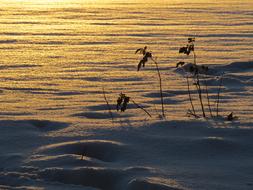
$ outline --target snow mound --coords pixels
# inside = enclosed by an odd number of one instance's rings
[[[185,64],[181,67],[177,68],[175,71],[179,73],[183,74],[184,72],[195,73],[195,72],[197,69],[200,74],[211,74],[212,72],[208,66],[202,65],[197,65],[190,63],[186,63],[188,64]]]
[[[32,187],[24,186],[18,187],[14,187],[2,185],[0,185],[0,189],[3,190],[43,190],[43,188]]]
[[[183,188],[177,188],[177,183],[172,180],[164,180],[170,182],[170,184],[161,181],[161,179],[156,180],[151,178],[141,179],[136,179],[135,177],[138,173],[149,172],[153,172],[146,168],[138,168],[133,167],[124,169],[109,168],[99,167],[81,167],[73,169],[53,168],[49,168],[42,170],[39,174],[41,177],[47,180],[58,182],[66,184],[71,184],[80,185],[84,186],[97,188],[103,190],[120,190],[118,189],[125,190],[164,190],[183,190]]]
[[[219,70],[225,72],[251,72],[253,68],[253,61],[250,61],[246,62],[235,62],[225,65],[213,67],[217,70]]]
[[[124,173],[122,170],[113,169],[101,168],[90,167],[87,167],[83,168],[70,169],[54,168],[48,168],[40,172],[40,176],[48,180],[53,181],[60,182],[66,184],[72,184],[86,186],[93,187],[105,190],[112,190],[117,189],[117,182],[118,182],[123,179]]]
[[[37,147],[41,145],[45,139],[42,137],[48,132],[58,130],[64,127],[68,126],[68,123],[61,122],[57,122],[45,120],[2,120],[0,123],[0,133],[2,137],[0,140],[0,151],[4,153],[0,155],[0,169],[4,169],[11,168],[18,166],[23,159],[24,159],[26,154],[31,151],[32,148]]]
[[[162,182],[157,181],[150,178],[145,178],[147,179],[134,179],[129,182],[127,188],[127,190],[138,190],[142,189],[149,190],[182,190],[184,189],[176,186],[178,186],[175,181],[174,184],[170,185],[166,184]]]
[[[41,168],[50,167],[80,167],[85,165],[86,166],[100,166],[103,164],[99,162],[99,160],[85,156],[83,156],[72,154],[63,154],[61,155],[51,155],[53,156],[47,155],[35,155],[31,157],[28,163],[29,165],[36,166]]]
[[[240,79],[234,76],[229,76],[227,75],[222,78],[222,84],[231,88],[240,88],[245,87],[243,86],[247,84],[246,83]],[[208,86],[215,86],[219,85],[220,81],[219,82],[219,78],[218,78],[214,80],[213,78],[210,78],[206,79],[206,82]]]
[[[88,157],[93,158],[106,162],[110,162],[115,161],[120,154],[120,152],[124,149],[124,145],[118,142],[113,141],[99,140],[84,140],[80,141],[76,141],[66,142],[56,144],[52,144],[47,146],[41,147],[39,150],[40,153],[44,153],[63,154],[71,154]]]
[[[213,75],[220,75],[223,73],[234,73],[251,72],[253,69],[253,61],[249,61],[247,62],[233,62],[229,64],[223,65],[197,65],[190,63],[185,64],[181,67],[175,69],[175,72],[182,74],[183,74],[186,72],[190,73],[194,73],[195,69],[197,68],[200,74]]]
[[[225,65],[197,65],[190,63],[188,63],[174,70],[177,73],[183,75],[190,73],[193,77],[195,73],[195,71],[196,67],[201,75],[199,75],[200,80],[204,86],[206,85],[214,87],[214,86],[218,87],[220,84],[220,80],[222,75],[222,86],[223,86],[232,91],[238,90],[242,90],[244,91],[250,86],[252,86],[252,76],[248,74],[248,73],[252,71],[253,67],[253,62],[248,61],[250,62],[235,62]],[[205,83],[202,82],[205,81]]]

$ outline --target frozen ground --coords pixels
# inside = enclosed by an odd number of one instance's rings
[[[223,0],[211,1],[203,0],[195,1],[177,0],[153,2],[133,1],[129,3],[117,1],[80,1],[76,0],[54,1],[33,0],[15,1],[0,0],[0,83],[1,87],[0,110],[0,189],[25,189],[74,190],[78,189],[97,190],[161,190],[190,189],[204,190],[253,190],[253,184],[253,79],[253,64],[252,60],[253,50],[253,23],[252,0]],[[189,36],[196,36],[195,45],[198,65],[204,65],[210,68],[203,76],[208,86],[210,99],[214,114],[220,75],[224,72],[219,113],[224,117],[201,119],[197,119],[187,116],[187,110],[191,108],[188,95],[186,77],[187,65],[175,69],[177,61],[192,62],[192,56],[187,57],[178,54],[178,49],[185,44]],[[141,56],[134,54],[135,50],[146,45],[160,65],[163,84],[166,120],[158,118],[161,111],[158,80],[154,64],[150,62],[140,72],[135,71]],[[125,93],[151,113],[152,119],[131,103],[125,113],[115,111],[116,100],[120,92]],[[197,113],[201,116],[201,110],[193,82],[190,78],[192,96]],[[113,110],[114,122],[111,121],[103,95],[103,88]],[[232,111],[238,119],[227,122],[226,117]],[[206,109],[206,93],[203,96]]]

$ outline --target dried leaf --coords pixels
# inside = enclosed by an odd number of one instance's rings
[[[143,58],[142,57],[142,61],[141,59],[137,67],[137,71],[139,71],[141,67],[141,66],[145,67],[145,64],[148,60],[148,58],[152,58],[152,54],[150,52],[146,52]]]
[[[143,47],[145,48],[140,48],[136,50],[135,54],[137,54],[139,52],[144,55],[146,54],[146,52],[147,46]]]
[[[176,67],[179,68],[177,67],[182,66],[186,63],[181,61],[177,63]]]
[[[128,97],[124,94],[120,93],[118,98],[117,101],[117,111],[121,110],[121,112],[124,112],[127,108],[127,106],[130,100],[130,97]]]
[[[234,120],[233,112],[232,112],[227,116],[227,120],[230,121]]]
[[[121,97],[122,96],[118,97],[117,102],[117,110],[118,112],[121,106],[121,104],[123,100]]]
[[[135,54],[137,54],[137,53],[142,51],[143,48],[140,48],[136,50]]]
[[[188,38],[188,43],[191,43],[195,42],[195,38]]]
[[[130,100],[130,97],[125,96],[124,99],[124,101],[122,105],[121,110],[123,113],[127,108],[127,106]]]
[[[179,49],[179,53],[186,53],[187,51],[187,47],[182,47]]]

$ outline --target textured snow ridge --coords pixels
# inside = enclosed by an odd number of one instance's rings
[[[132,167],[134,168],[118,169],[105,168],[89,167],[81,167],[83,168],[67,169],[51,168],[43,170],[39,175],[51,181],[55,181],[67,184],[73,184],[93,187],[104,190],[114,190],[118,189],[131,190],[142,189],[153,190],[175,190],[184,189],[178,187],[179,185],[175,181],[166,179],[161,183],[161,179],[157,180],[146,178],[138,178],[133,177],[139,174],[152,172],[148,169],[144,168],[138,168]]]
[[[236,73],[251,72],[253,69],[253,62],[251,61],[247,61],[249,62],[234,62],[229,64],[223,65],[204,65],[198,64],[196,65],[191,63],[187,63],[183,65],[183,66],[176,69],[176,72],[182,73],[182,70],[186,72],[192,72],[192,74],[195,70],[193,69],[197,68],[199,73],[201,74],[214,75],[219,75],[223,73]]]
[[[0,157],[0,179],[1,189],[56,189],[117,190],[172,190],[201,189],[207,185],[209,189],[234,189],[239,188],[250,189],[251,185],[250,178],[241,178],[228,184],[229,179],[235,176],[251,175],[252,163],[248,160],[252,159],[252,145],[251,141],[253,134],[251,129],[231,128],[214,128],[212,121],[198,120],[175,121],[171,120],[152,123],[146,126],[111,129],[94,129],[90,131],[91,136],[70,137],[68,133],[64,135],[51,137],[50,134],[72,126],[48,121],[37,121],[41,126],[37,127],[29,120],[20,122],[4,121],[0,129],[7,138],[1,139],[1,143],[6,149],[1,148],[4,153]],[[205,176],[217,176],[216,180],[206,180]],[[6,146],[10,139],[13,144]],[[45,127],[52,130],[44,130]]]
[[[46,180],[46,181],[57,182],[65,184],[80,185],[86,187],[92,187],[104,190],[113,190],[124,189],[128,190],[143,189],[153,189],[162,190],[179,189],[176,182],[171,183],[172,180],[164,179],[161,183],[161,180],[153,180],[142,176],[154,175],[156,173],[154,168],[142,167],[132,166],[134,167],[124,167],[120,164],[123,160],[127,160],[128,154],[131,154],[131,149],[126,145],[119,142],[106,140],[82,140],[80,141],[73,141],[54,144],[44,146],[38,149],[36,154],[30,160],[29,164],[38,166],[38,167],[47,169],[41,169],[38,173],[39,178]]]
[[[79,141],[75,141],[67,142],[56,144],[49,145],[41,148],[40,147],[39,152],[56,153],[66,154],[79,155],[80,158],[83,159],[82,157],[87,157],[95,159],[106,162],[114,161],[120,153],[120,151],[125,147],[121,143],[113,141],[101,140],[83,140]]]
[[[24,121],[19,122],[5,121],[3,126],[0,128],[4,133],[5,126],[9,126],[10,132],[15,129],[15,135],[10,135],[11,140],[18,142],[12,146],[12,150],[6,150],[6,154],[0,156],[1,161],[0,168],[0,184],[1,189],[59,189],[85,189],[90,190],[94,189],[101,190],[150,190],[148,189],[160,190],[185,189],[175,180],[163,175],[161,170],[148,164],[141,163],[143,159],[142,152],[144,153],[144,157],[150,153],[140,149],[136,145],[136,135],[139,131],[131,130],[125,137],[125,132],[120,130],[115,133],[109,129],[108,139],[101,139],[97,138],[82,140],[71,140],[71,138],[65,137],[51,139],[52,143],[48,143],[48,130],[41,130],[42,128],[49,127],[53,124],[56,126],[49,131],[62,129],[62,126],[58,123],[46,121]],[[118,137],[114,140],[108,140],[115,138],[115,134]],[[122,140],[126,137],[130,139],[128,140]],[[18,148],[19,143],[22,149]],[[68,126],[66,123],[61,125]]]

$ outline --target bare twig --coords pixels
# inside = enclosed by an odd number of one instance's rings
[[[200,84],[199,75],[197,72],[196,76],[197,78],[197,82],[195,83],[198,93],[201,106],[202,112],[204,119],[206,117],[203,103],[202,96],[202,92]]]
[[[221,89],[223,80],[223,77],[224,73],[223,73],[220,78],[220,82],[218,91],[217,96],[216,111],[216,115],[218,118],[219,110],[220,96]]]
[[[189,99],[191,104],[192,110],[194,115],[196,115],[195,109],[193,104],[191,95],[190,90],[190,86],[188,76],[186,77],[187,81],[188,91]]]
[[[192,112],[192,110],[188,110],[187,114],[195,117],[195,118],[199,118],[201,117]]]
[[[196,61],[196,54],[194,50],[193,52],[194,62],[195,66],[197,64]]]
[[[208,103],[209,113],[210,111],[210,116],[213,117],[212,112],[211,106],[210,103],[209,95],[208,88],[206,80],[204,80],[204,82],[206,89],[206,94]]]
[[[135,102],[134,100],[130,99],[131,102],[135,105],[136,105],[136,107],[141,109],[142,110],[150,117],[152,117],[150,113],[144,108]]]
[[[164,105],[163,94],[162,85],[162,81],[160,71],[158,65],[158,64],[151,56],[151,60],[155,63],[157,72],[158,74],[159,81],[160,91],[161,102],[162,110],[162,115],[165,119]]]
[[[111,109],[111,107],[106,97],[106,93],[105,92],[104,87],[102,88],[103,92],[104,99],[107,105],[107,108],[112,120],[113,123],[114,120],[113,115]]]

